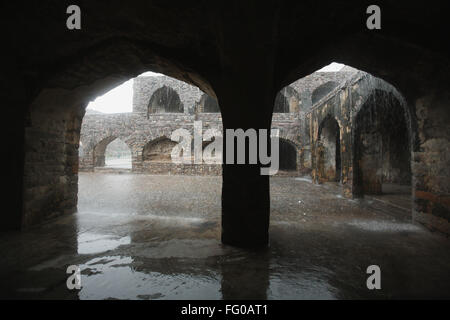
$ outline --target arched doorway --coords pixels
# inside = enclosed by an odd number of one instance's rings
[[[411,137],[408,118],[401,103],[393,94],[379,90],[375,90],[363,105],[356,117],[355,124],[355,193],[360,196],[367,194],[375,195],[388,194],[404,195],[409,203],[411,191]]]
[[[132,169],[132,158],[131,151],[127,144],[121,140],[122,139],[117,138],[107,145],[105,152],[105,168],[117,168]]]
[[[318,148],[319,158],[318,156],[319,164],[319,179],[322,181],[332,181],[341,182],[341,154],[340,131],[339,123],[333,117],[329,116],[324,119],[319,128],[319,144]]]
[[[111,136],[103,139],[94,146],[92,155],[93,157],[93,167],[104,167],[105,165],[105,152],[107,147],[110,143],[116,139],[116,137],[115,136]]]
[[[93,167],[96,168],[104,167],[107,168],[116,168],[131,169],[132,165],[132,158],[131,151],[128,145],[118,138],[114,136],[110,136],[102,140],[94,146],[92,155],[93,157]]]
[[[297,151],[295,146],[290,142],[284,139],[280,139],[279,142],[279,170],[286,171],[296,171],[297,169]]]
[[[171,153],[173,149],[177,144],[177,143],[171,140],[166,137],[162,137],[151,141],[145,145],[142,154],[142,158],[144,162],[164,162],[166,163],[171,162]]]

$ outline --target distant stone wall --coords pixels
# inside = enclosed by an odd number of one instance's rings
[[[150,162],[144,161],[139,171],[134,171],[137,172],[165,175],[194,175],[203,176],[207,175],[220,176],[222,173],[222,169],[221,165],[205,164],[180,164],[169,162]]]

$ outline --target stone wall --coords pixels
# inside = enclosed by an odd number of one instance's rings
[[[418,133],[418,137],[413,154],[412,161],[414,206],[413,213],[414,219],[424,224],[428,227],[434,229],[450,234],[450,156],[449,152],[450,148],[450,114],[448,111],[450,104],[450,94],[448,88],[438,94],[434,92],[415,101],[415,108],[417,117]]]
[[[25,129],[25,138],[27,142],[25,146],[24,183],[23,195],[24,199],[23,208],[22,226],[29,226],[37,223],[45,219],[76,210],[78,183],[78,152],[79,134],[83,113],[69,114],[62,112],[59,107],[60,99],[50,98],[46,93],[36,100],[32,106],[27,127]],[[61,93],[57,92],[55,96]]]

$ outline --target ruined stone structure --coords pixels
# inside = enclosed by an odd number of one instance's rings
[[[78,148],[82,121],[87,103],[125,80],[149,70],[162,73],[196,86],[220,102],[223,128],[270,129],[276,96],[283,87],[333,61],[341,62],[385,80],[402,93],[402,100],[394,90],[384,90],[358,99],[358,88],[363,88],[364,78],[328,99],[323,92],[336,87],[333,82],[311,96],[311,103],[324,104],[305,115],[311,137],[311,165],[315,179],[342,180],[348,193],[379,192],[379,179],[401,180],[410,173],[397,165],[410,155],[414,219],[434,229],[449,233],[450,207],[450,108],[450,51],[444,44],[449,35],[444,23],[446,12],[439,3],[401,6],[395,1],[383,2],[383,26],[381,30],[366,29],[364,18],[368,3],[358,1],[320,1],[313,3],[278,1],[267,4],[243,1],[230,5],[228,1],[183,3],[168,5],[157,2],[135,0],[132,5],[116,2],[106,5],[93,1],[83,2],[82,30],[68,30],[65,26],[65,14],[68,3],[51,1],[28,5],[10,1],[1,6],[5,15],[0,30],[3,40],[1,100],[5,106],[3,116],[8,120],[2,128],[8,154],[2,157],[2,168],[8,168],[3,177],[8,188],[3,195],[6,206],[1,225],[4,230],[19,229],[42,221],[50,216],[75,212],[77,203]],[[268,245],[270,205],[269,177],[260,175],[260,165],[222,165],[222,241],[226,244],[249,247]],[[384,101],[395,106],[391,119],[404,118],[396,130],[406,129],[409,152],[391,155],[401,142],[386,138],[382,113],[374,112],[378,101]],[[192,117],[188,110],[194,104],[188,103],[182,114],[179,101],[169,101],[177,115],[168,114],[154,119],[159,124],[150,135],[150,139],[161,135],[169,118]],[[154,118],[164,95],[160,94],[146,115]],[[335,152],[323,152],[335,141]],[[131,115],[115,116],[117,122]],[[341,160],[334,169],[327,164]],[[386,157],[377,159],[380,148]],[[374,165],[382,169],[370,172]],[[138,141],[143,147],[147,141]]]
[[[344,196],[351,198],[371,194],[382,194],[382,183],[393,183],[411,186],[411,152],[415,147],[417,136],[417,125],[404,99],[396,89],[384,81],[349,67],[344,67],[340,72],[316,72],[285,87],[276,96],[271,127],[280,129],[280,168],[283,174],[298,175],[310,173],[316,183],[334,181],[342,184]],[[91,170],[105,165],[105,151],[107,144],[117,138],[127,143],[132,155],[132,171],[158,174],[221,175],[221,164],[179,164],[172,162],[170,153],[176,143],[170,140],[171,132],[182,127],[193,133],[193,122],[201,119],[204,131],[212,127],[222,132],[222,122],[219,105],[215,99],[202,92],[198,88],[165,76],[155,77],[137,77],[134,84],[133,113],[120,114],[86,113],[81,131],[80,170]],[[171,101],[176,101],[177,112],[173,112]],[[158,95],[163,91],[164,95],[161,100]],[[205,140],[204,148],[209,144]]]
[[[194,121],[202,121],[203,132],[212,127],[222,133],[222,121],[219,105],[216,100],[196,87],[166,76],[156,77],[139,77],[134,80],[133,93],[133,112],[118,114],[104,114],[96,112],[88,112],[83,119],[80,140],[80,170],[88,171],[105,165],[105,152],[107,145],[116,139],[120,139],[128,145],[132,155],[132,171],[159,174],[221,175],[221,164],[178,164],[171,161],[170,153],[176,143],[170,140],[171,133],[177,129],[182,128],[189,130],[193,134]],[[310,171],[309,139],[310,135],[306,130],[305,117],[313,106],[312,99],[316,97],[315,105],[323,99],[317,99],[317,92],[320,92],[323,98],[331,93],[335,94],[336,88],[345,86],[348,80],[357,75],[357,70],[345,66],[340,72],[317,72],[295,82],[280,91],[275,100],[272,127],[280,130],[280,175],[297,175]],[[203,141],[204,149],[208,146],[208,141]],[[334,87],[328,87],[331,82]]]

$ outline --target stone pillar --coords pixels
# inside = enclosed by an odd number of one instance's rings
[[[303,166],[304,162],[303,157],[303,148],[299,147],[301,146],[296,145],[296,175],[300,177],[304,168]]]
[[[76,105],[66,108],[61,107],[62,103],[58,95],[63,91],[55,90],[46,91],[40,94],[31,105],[30,122],[25,131],[25,142],[26,140],[24,167],[23,209],[22,226],[27,227],[40,222],[44,219],[76,211],[78,184],[78,152],[81,123],[84,112],[84,105]]]
[[[8,98],[15,96],[12,93],[11,96],[2,98],[4,104],[3,113],[4,119],[7,119],[1,127],[2,136],[4,137],[2,148],[6,152],[2,154],[1,161],[3,170],[2,175],[3,189],[1,199],[2,200],[3,212],[0,224],[0,231],[20,230],[22,224],[23,206],[23,185],[24,163],[24,124],[27,125],[24,113],[26,109],[25,105],[18,101],[12,101]],[[12,79],[11,83],[16,83]]]
[[[136,148],[132,148],[131,150],[132,158],[132,172],[142,172],[143,166],[142,151],[136,150]]]
[[[341,141],[340,145],[341,149],[341,180],[342,186],[343,196],[347,198],[354,198],[353,177],[353,169],[354,165],[353,160],[353,150],[352,133],[351,124],[344,120],[341,127],[340,132]]]
[[[231,13],[219,15],[224,27],[220,31],[218,44],[220,52],[220,70],[215,78],[210,80],[215,91],[222,114],[224,132],[228,129],[266,129],[270,131],[272,113],[276,94],[279,89],[275,85],[275,63],[276,47],[268,44],[277,40],[267,38],[268,34],[275,36],[275,30],[278,24],[276,17],[278,5],[274,4],[257,6],[257,11],[253,3],[245,3],[238,10]],[[258,157],[258,164],[223,164],[222,206],[222,243],[243,247],[256,247],[267,246],[269,238],[268,234],[270,209],[269,176],[261,175],[260,170],[261,166]],[[222,159],[226,160],[226,150]],[[227,139],[224,134],[224,147]]]
[[[3,209],[0,221],[0,231],[4,231],[17,230],[21,228],[23,212],[24,158],[25,143],[24,136],[25,132],[24,127],[30,126],[29,109],[29,102],[31,98],[31,92],[28,88],[27,78],[21,73],[16,71],[20,69],[19,59],[7,59],[5,56],[3,61],[7,61],[2,67],[2,76],[0,80],[0,95],[2,106],[2,117],[4,120],[0,127],[0,131],[3,137],[2,144],[2,157],[0,157],[0,161],[2,168],[2,179],[3,189],[0,197]]]
[[[271,103],[258,96],[255,90],[246,97],[239,97],[235,94],[241,90],[237,90],[229,93],[231,97],[221,100],[224,123],[224,145],[223,156],[224,162],[222,172],[223,176],[222,195],[222,243],[243,247],[253,247],[266,246],[269,240],[268,235],[270,209],[269,176],[261,174],[261,165],[258,158],[258,164],[249,164],[246,158],[246,164],[236,164],[229,164],[225,163],[227,156],[226,144],[227,145],[226,129],[242,129],[246,131],[250,129],[255,129],[257,134],[257,141],[259,145],[259,129],[266,129],[270,133]],[[249,152],[249,145],[246,144],[245,151],[247,156]]]

